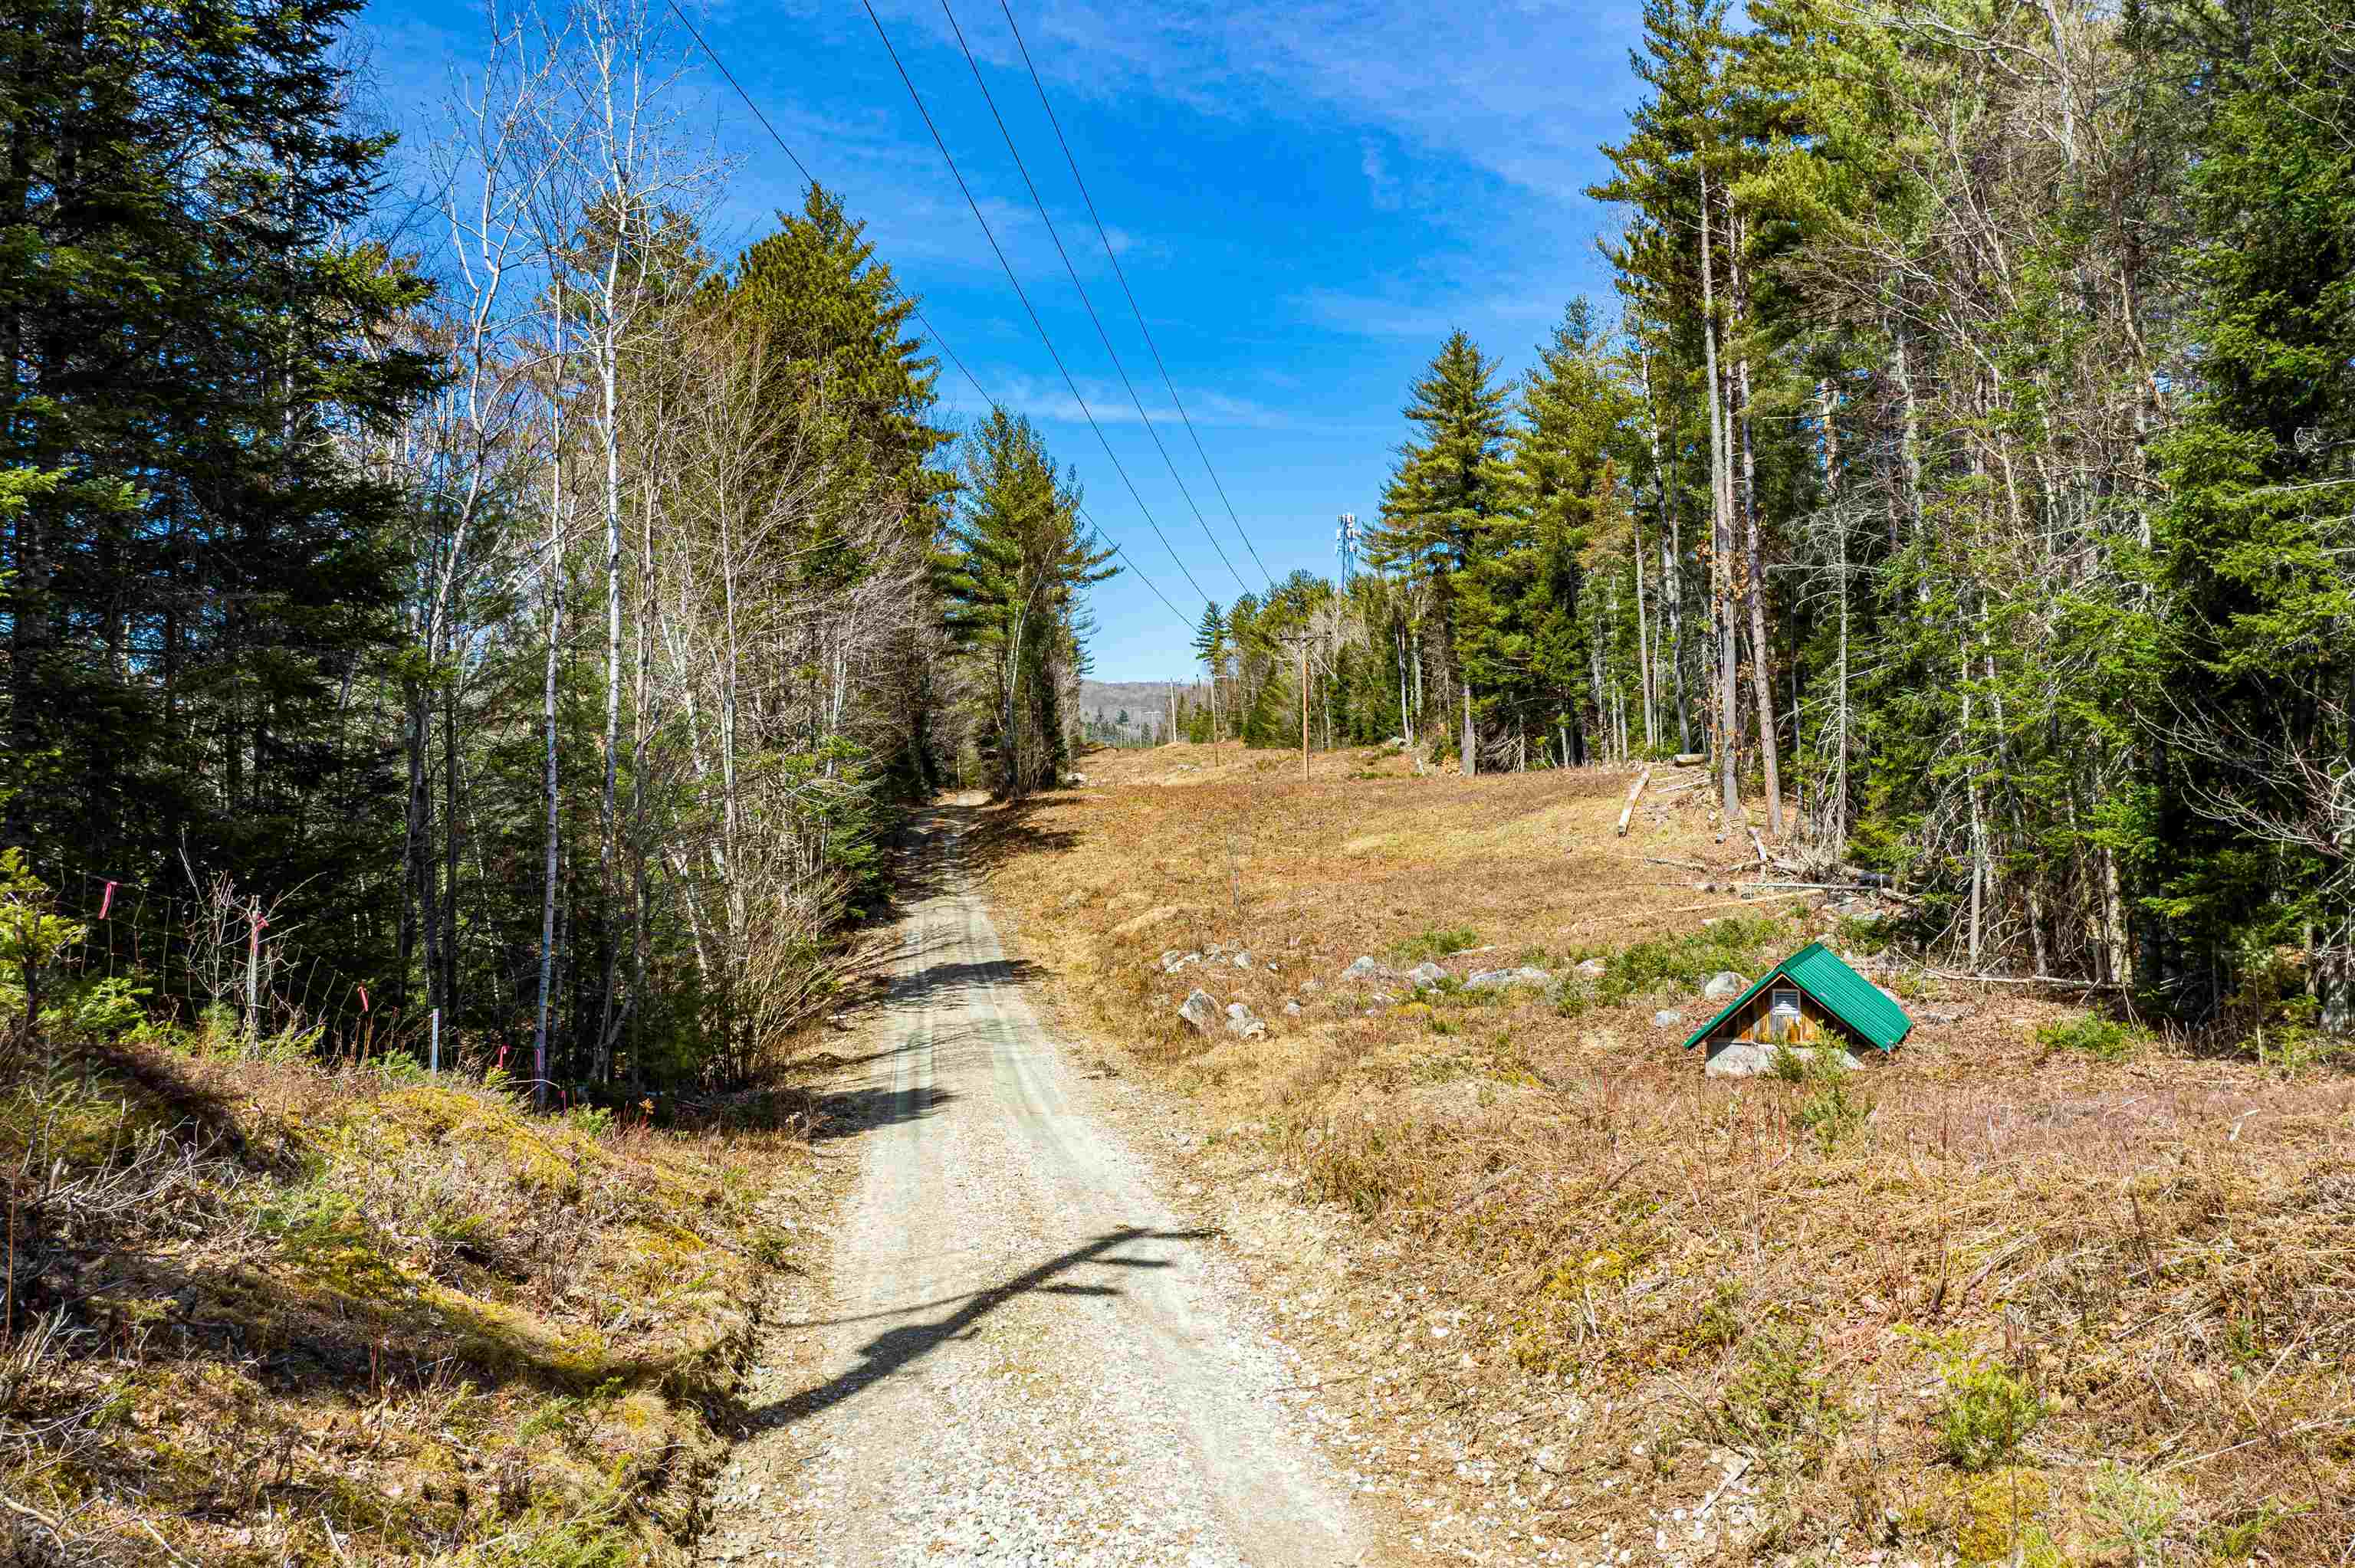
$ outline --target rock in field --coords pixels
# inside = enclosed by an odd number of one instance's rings
[[[1343,970],[1340,978],[1345,980],[1375,980],[1392,977],[1394,971],[1370,956],[1360,956]]]
[[[1738,1043],[1726,1047],[1709,1058],[1705,1065],[1705,1075],[1716,1077],[1745,1077],[1764,1075],[1771,1070],[1774,1054],[1773,1047],[1748,1043]]]
[[[1164,951],[1161,961],[1164,973],[1174,973],[1189,964],[1199,962],[1202,956],[1196,952],[1178,953],[1174,950]]]
[[[1240,1038],[1252,1038],[1265,1035],[1267,1027],[1265,1022],[1255,1015],[1246,1003],[1239,1001],[1228,1003],[1226,1028],[1228,1033]]]
[[[1680,1010],[1670,1009],[1656,1012],[1653,1021],[1655,1027],[1666,1028],[1679,1025],[1683,1021],[1683,1015]]]
[[[1738,1042],[1724,1048],[1710,1058],[1705,1067],[1705,1075],[1723,1077],[1742,1077],[1759,1075],[1772,1071],[1777,1050],[1776,1046],[1746,1042]],[[1810,1047],[1782,1047],[1787,1054],[1802,1062],[1811,1062],[1816,1052]],[[1862,1064],[1848,1051],[1838,1050],[1837,1058],[1840,1065],[1849,1070],[1859,1069]]]
[[[1729,970],[1718,972],[1703,988],[1702,995],[1705,1000],[1721,1002],[1732,1001],[1747,990],[1750,982],[1740,974]]]
[[[1448,978],[1447,970],[1436,964],[1426,960],[1407,971],[1405,977],[1419,986],[1433,986],[1440,983]]]
[[[1178,1016],[1200,1033],[1208,1033],[1219,1021],[1220,1012],[1216,1000],[1204,991],[1196,988],[1178,1009]]]
[[[1297,1017],[1302,1015],[1303,1010],[1299,1002],[1293,1001],[1285,1003],[1284,1012],[1287,1017]]]
[[[1252,967],[1252,956],[1247,950],[1234,955],[1232,961],[1235,968],[1247,970]]]
[[[1299,989],[1304,994],[1316,992],[1321,990],[1320,983],[1313,979],[1309,979],[1301,982]]]
[[[1576,974],[1582,979],[1594,980],[1602,978],[1606,971],[1606,966],[1601,959],[1591,958],[1579,963],[1575,969]]]
[[[1561,1447],[1550,1445],[1538,1448],[1532,1457],[1532,1463],[1537,1469],[1549,1475],[1561,1475],[1569,1469],[1568,1457]]]
[[[1522,985],[1543,986],[1550,983],[1553,978],[1550,971],[1534,966],[1523,966],[1513,969],[1497,969],[1476,972],[1465,980],[1465,988],[1471,990],[1493,990]]]

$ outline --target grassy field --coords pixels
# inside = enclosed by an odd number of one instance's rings
[[[1626,840],[1613,833],[1629,775],[1414,776],[1380,752],[1321,757],[1304,785],[1296,757],[1180,746],[1086,759],[1086,786],[996,816],[978,846],[1028,955],[1050,973],[1067,1018],[1198,1102],[1213,1135],[1197,1155],[1205,1181],[1238,1181],[1266,1169],[1369,1241],[1300,1330],[1366,1369],[1366,1413],[1396,1425],[1401,1463],[1447,1470],[1572,1562],[1639,1547],[1646,1557],[2126,1563],[2352,1562],[2355,1534],[2355,1079],[2328,1060],[2200,1055],[2027,988],[1942,984],[1894,962],[1873,971],[1918,1021],[1902,1050],[1851,1075],[1708,1081],[1679,1043],[1709,1013],[1696,989],[1720,967],[1752,976],[1814,936],[1856,950],[1873,934],[1805,899],[1750,904],[1721,889],[1747,842],[1716,837],[1701,789],[1658,777]],[[1196,984],[1266,1019],[1264,1038],[1201,1037],[1174,1012]],[[1338,980],[1361,954],[1396,967],[1436,956],[1450,978],[1433,987]],[[1551,969],[1557,984],[1497,992],[1462,990],[1467,971],[1525,963]],[[1208,955],[1167,975],[1164,952]]]
[[[719,1458],[761,1290],[794,1253],[794,1213],[819,1202],[807,1138],[620,1127],[604,1112],[537,1118],[511,1088],[371,1065],[329,1072],[291,1041],[275,1049],[175,1036],[112,1045],[0,1047],[0,1160],[12,1175],[7,1319],[0,1376],[0,1558],[14,1563],[534,1564],[571,1567],[685,1562]]]

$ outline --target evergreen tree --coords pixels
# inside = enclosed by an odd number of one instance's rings
[[[0,177],[0,346],[9,366],[0,469],[16,476],[8,522],[9,747],[15,765],[38,781],[9,802],[9,838],[131,876],[161,876],[183,848],[199,864],[235,864],[250,885],[282,890],[381,851],[393,783],[383,742],[346,718],[352,683],[390,643],[398,487],[352,462],[339,437],[389,422],[427,387],[425,359],[396,345],[392,323],[427,292],[414,275],[346,238],[370,210],[388,140],[347,128],[336,42],[358,0],[137,4],[13,5],[5,34],[8,159]]]
[[[995,736],[1000,793],[1012,799],[1053,783],[1067,758],[1061,715],[1063,683],[1080,673],[1084,618],[1078,591],[1113,576],[1112,551],[1083,534],[1077,517],[1080,492],[1057,467],[1029,421],[997,408],[967,440],[962,505],[946,529],[940,579],[953,636],[983,662],[988,702],[983,726]]]
[[[1229,648],[1230,630],[1227,617],[1216,601],[1208,602],[1196,627],[1190,647],[1209,673],[1210,690],[1207,740],[1214,744],[1220,737],[1219,715],[1219,690]]]

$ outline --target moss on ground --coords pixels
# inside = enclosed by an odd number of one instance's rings
[[[159,1540],[184,1560],[232,1567],[296,1561],[536,1565],[683,1563],[750,1340],[762,1272],[793,1263],[785,1233],[759,1211],[815,1184],[805,1140],[740,1129],[724,1137],[539,1118],[510,1093],[399,1071],[335,1070],[184,1036],[128,1046],[0,1048],[0,1168],[17,1171],[13,1339],[0,1354],[0,1491],[39,1514],[23,1529],[92,1562],[154,1561]]]

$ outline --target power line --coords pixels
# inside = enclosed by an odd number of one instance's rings
[[[815,186],[817,183],[806,166],[782,136],[675,0],[666,0],[667,6],[761,125],[810,185]],[[991,396],[926,316],[920,304],[911,300],[911,313],[933,344],[945,355],[985,402],[993,408],[1003,410],[1004,405]],[[1158,587],[1127,555],[1124,547],[1082,508],[1075,508],[1078,514],[1099,536],[1106,541],[1127,567],[1169,610],[1182,628],[1191,629],[1193,623],[1167,598]],[[1193,580],[1172,548],[1172,558],[1191,584]],[[1155,531],[1158,536],[1161,533],[1156,523]],[[1161,540],[1167,546],[1166,535]],[[1148,513],[1147,523],[1153,521]]]
[[[1181,561],[1101,429],[1002,249],[908,72],[900,60],[869,0],[860,0],[879,37],[998,262],[1089,426],[1143,514],[1190,586],[1209,603],[1210,598]]]
[[[1075,511],[1103,540],[1108,543],[1127,567],[1170,611],[1182,628],[1190,630],[1194,624],[1167,597],[1155,582],[1138,568],[1121,545],[1084,508],[1075,507]],[[1004,406],[987,392],[971,370],[938,334],[918,305],[912,313],[934,343],[987,405],[1001,410]]]
[[[817,184],[810,172],[778,132],[675,0],[666,0],[669,8],[763,128],[801,174],[806,184],[814,186]]]
[[[1082,198],[1105,252],[1163,380],[1237,533],[1273,589],[1273,579],[1235,511],[1171,378],[1129,284],[1049,100],[1007,0],[998,1]]]
[[[1133,404],[1182,495],[1220,559],[1246,595],[1250,590],[1220,545],[1176,466],[1135,388],[1091,301],[980,70],[948,0],[941,0],[942,7],[972,74],[1071,281]]]

